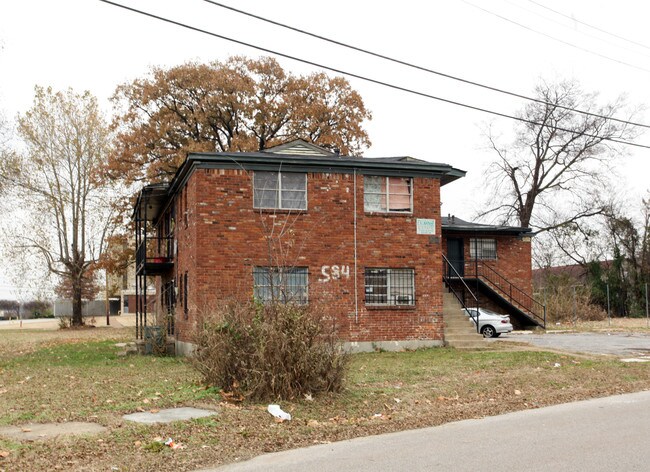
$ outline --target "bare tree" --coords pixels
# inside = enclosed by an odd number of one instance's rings
[[[23,251],[25,259],[34,254],[39,256],[50,273],[68,280],[72,294],[73,315],[72,325],[82,325],[82,289],[89,274],[88,268],[98,259],[110,227],[107,200],[110,194],[101,173],[110,149],[110,137],[107,124],[99,109],[97,101],[89,92],[78,94],[70,89],[64,92],[54,92],[49,88],[36,87],[34,103],[31,109],[18,117],[18,136],[23,140],[24,150],[10,153],[0,164],[0,179],[4,200],[11,202],[14,210],[10,221],[19,222],[10,240],[15,250]]]
[[[599,196],[603,185],[603,175],[608,173],[615,157],[621,154],[621,145],[615,141],[629,141],[637,136],[636,129],[612,117],[624,114],[626,107],[623,96],[604,106],[597,105],[597,94],[584,92],[576,81],[564,81],[557,83],[543,83],[536,87],[536,97],[541,101],[527,105],[518,116],[524,121],[517,125],[514,142],[504,147],[490,130],[487,134],[490,148],[495,152],[497,157],[489,169],[493,189],[491,205],[482,215],[489,215],[504,222],[533,228],[539,232],[550,231],[601,213],[606,205]],[[587,111],[591,114],[576,113],[570,109]]]

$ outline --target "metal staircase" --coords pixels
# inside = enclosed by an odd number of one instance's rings
[[[537,326],[545,329],[546,321],[546,309],[545,305],[536,300],[527,293],[515,285],[487,264],[486,263],[469,264],[465,270],[464,279],[470,286],[478,283],[479,291],[507,311],[523,327]]]
[[[443,259],[446,265],[443,274],[443,305],[444,333],[445,345],[461,349],[475,349],[484,347],[485,341],[478,332],[479,320],[479,310],[474,311],[475,317],[469,314],[468,308],[478,308],[478,299],[447,258],[443,254]],[[460,282],[458,287],[454,288],[452,280]],[[474,318],[475,325],[470,321],[470,317]]]
[[[461,266],[462,273],[461,275],[455,267],[458,261],[451,262],[443,254],[444,266],[443,279],[446,285],[462,305],[480,306],[479,297],[488,298],[499,306],[510,315],[515,325],[521,328],[541,327],[545,329],[546,321],[546,309],[545,305],[536,300],[523,290],[515,285],[487,264],[476,261]]]

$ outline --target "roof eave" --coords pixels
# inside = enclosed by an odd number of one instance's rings
[[[489,225],[481,226],[476,226],[472,225],[468,226],[450,225],[443,225],[441,227],[443,232],[466,233],[500,234],[508,234],[520,236],[535,236],[531,228],[519,227],[510,227],[488,226]]]

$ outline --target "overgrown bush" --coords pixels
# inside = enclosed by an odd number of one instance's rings
[[[545,286],[539,290],[536,296],[539,300],[546,304],[547,310],[547,323],[565,322],[584,321],[598,321],[607,318],[607,313],[600,306],[592,301],[592,294],[589,285],[578,285],[575,280],[564,276],[547,277]]]
[[[252,302],[233,302],[221,306],[205,316],[202,325],[195,334],[196,350],[192,359],[194,365],[202,374],[206,383],[243,396],[252,400],[273,400],[294,398],[308,394],[339,391],[342,387],[349,356],[342,350],[335,333],[334,326],[319,313],[310,307],[290,304],[277,304],[264,305]]]

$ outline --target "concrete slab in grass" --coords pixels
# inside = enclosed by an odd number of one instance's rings
[[[214,411],[189,407],[165,409],[154,413],[150,412],[141,412],[124,415],[123,418],[127,420],[145,424],[164,423],[186,420],[211,416],[217,413]]]
[[[12,426],[0,428],[0,436],[12,439],[29,441],[44,440],[65,436],[70,436],[91,434],[100,434],[108,429],[96,423],[80,422],[68,422],[66,423],[56,423],[28,424],[20,426]]]

